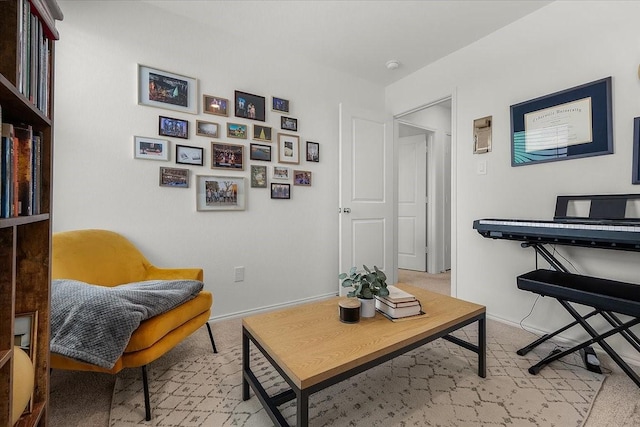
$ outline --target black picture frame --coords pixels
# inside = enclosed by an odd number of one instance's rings
[[[267,188],[267,166],[259,165],[251,165],[250,168],[251,177],[250,178],[250,186],[253,188]]]
[[[159,180],[159,186],[164,187],[185,188],[189,188],[189,174],[190,170],[181,168],[160,167]]]
[[[184,164],[200,166],[204,166],[204,149],[200,147],[189,146],[181,145],[175,145],[175,160],[176,164]]]
[[[634,118],[633,143],[633,151],[632,180],[632,184],[640,184],[640,117]]]
[[[275,111],[280,112],[289,113],[289,100],[273,96],[272,97],[272,110]]]
[[[250,160],[255,160],[262,161],[271,162],[272,158],[272,154],[271,146],[267,145],[251,143],[250,146]]]
[[[298,130],[298,120],[295,118],[285,116],[281,116],[281,129],[286,130],[297,132]]]
[[[266,101],[265,97],[235,90],[234,107],[235,117],[239,117],[252,120],[265,121],[265,111]]]
[[[306,143],[306,160],[309,162],[319,162],[319,143],[308,141]]]
[[[189,122],[185,120],[163,116],[159,116],[159,135],[185,139],[189,139]]]
[[[218,169],[244,170],[244,146],[242,145],[223,143],[211,142],[211,169]]]
[[[608,154],[613,154],[612,85],[612,77],[602,79],[520,103],[511,106],[511,163],[512,167]]]
[[[272,140],[272,128],[267,126],[257,125],[253,124],[253,135],[252,139],[260,141],[271,142]]]
[[[291,185],[282,183],[271,183],[271,199],[290,199],[290,189]]]

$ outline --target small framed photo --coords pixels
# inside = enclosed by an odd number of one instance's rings
[[[134,158],[164,161],[169,161],[169,141],[161,139],[138,136],[134,136]]]
[[[223,98],[209,95],[203,95],[203,112],[209,114],[224,116],[228,116],[228,99]]]
[[[260,141],[271,142],[272,140],[272,128],[270,127],[259,125],[255,125],[254,123],[253,128],[253,139],[256,140]]]
[[[265,97],[260,96],[239,91],[235,91],[235,116],[248,119],[260,121],[265,121]]]
[[[278,166],[274,166],[273,169],[273,178],[276,179],[288,180],[290,176],[290,168]]]
[[[298,120],[294,118],[282,116],[281,119],[281,129],[286,130],[297,132],[298,130]]]
[[[19,347],[27,353],[32,361],[34,361],[36,352],[38,313],[38,311],[16,314],[14,328],[14,345]]]
[[[283,163],[295,164],[299,164],[299,136],[293,135],[278,133],[278,162]]]
[[[159,185],[163,187],[189,188],[189,169],[177,168],[164,167],[160,167]]]
[[[250,159],[253,160],[265,161],[270,162],[271,160],[271,146],[251,143],[250,146]]]
[[[310,162],[319,162],[319,143],[308,141],[307,140],[306,147],[306,160]]]
[[[277,97],[272,97],[272,109],[273,111],[289,113],[289,100]]]
[[[267,188],[267,166],[251,165],[251,188]]]
[[[144,65],[138,64],[138,104],[141,105],[151,106],[194,114],[198,114],[197,97],[197,80],[194,78],[152,68]]]
[[[236,210],[245,210],[245,178],[241,177],[207,176],[197,175],[196,207],[197,211]]]
[[[243,124],[231,123],[227,123],[227,136],[231,138],[247,139],[247,125]]]
[[[188,139],[189,137],[188,127],[189,124],[187,120],[172,118],[163,116],[159,116],[159,135],[179,138],[184,139]]]
[[[213,138],[220,138],[219,131],[219,125],[216,123],[198,120],[196,120],[196,135],[208,137]]]
[[[200,147],[187,146],[183,145],[176,145],[176,153],[175,162],[178,164],[187,164],[191,165],[204,166],[204,149]]]
[[[16,314],[14,322],[14,345],[20,347],[29,357],[34,367],[36,366],[37,343],[38,311]],[[23,413],[24,414],[30,414],[33,410],[33,391],[29,402]]]
[[[290,184],[272,183],[271,186],[271,199],[290,199]]]
[[[308,171],[298,170],[294,170],[293,173],[293,181],[294,185],[305,186],[311,186],[311,182],[312,172]]]
[[[240,145],[219,143],[211,142],[211,168],[229,169],[240,170],[244,170],[244,146]]]

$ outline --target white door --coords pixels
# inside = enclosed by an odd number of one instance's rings
[[[375,265],[388,276],[387,283],[392,284],[396,281],[396,271],[394,231],[395,198],[393,189],[394,171],[393,123],[391,117],[381,113],[352,109],[340,103],[339,132],[340,136],[339,179],[339,264],[340,272],[348,272],[353,265],[362,270],[363,264],[371,268]],[[340,294],[345,293],[341,287]]]
[[[398,268],[420,271],[426,271],[426,154],[427,147],[426,134],[403,137],[398,139]]]

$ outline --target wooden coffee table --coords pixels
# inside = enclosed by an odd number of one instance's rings
[[[374,318],[362,319],[357,324],[340,323],[338,303],[341,297],[248,317],[243,319],[243,401],[250,398],[250,385],[276,426],[289,426],[277,406],[297,398],[297,427],[308,426],[308,409],[309,395],[439,338],[444,338],[478,354],[478,375],[484,378],[486,374],[486,307],[404,284],[397,284],[399,288],[415,295],[420,301],[426,315],[394,323],[378,312]],[[292,389],[270,397],[250,367],[250,343],[260,350]],[[476,345],[448,334],[474,322],[478,322],[478,341]]]

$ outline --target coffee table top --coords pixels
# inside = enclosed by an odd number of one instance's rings
[[[286,373],[299,389],[304,389],[423,339],[486,312],[483,306],[404,284],[395,284],[400,288],[416,296],[419,300],[426,315],[394,322],[378,313],[372,318],[362,318],[357,324],[340,323],[338,302],[347,297],[338,297],[244,318],[243,325]]]

